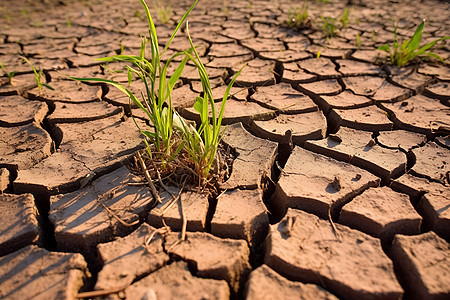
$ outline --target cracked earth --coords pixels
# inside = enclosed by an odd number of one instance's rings
[[[399,38],[409,38],[423,18],[427,19],[422,41],[450,35],[450,3],[436,0],[413,1],[309,1],[308,13],[316,19],[320,15],[337,17],[347,6],[350,10],[349,26],[327,41],[321,31],[310,29],[299,31],[283,26],[290,9],[299,5],[292,0],[256,1],[200,1],[189,17],[191,35],[210,76],[214,98],[220,99],[231,76],[246,64],[233,89],[225,111],[224,123],[228,125],[223,141],[235,154],[231,175],[220,187],[223,193],[214,198],[193,191],[181,191],[187,222],[186,242],[178,242],[183,221],[176,206],[161,216],[171,196],[161,191],[162,204],[152,208],[152,194],[128,168],[134,152],[144,146],[130,114],[144,127],[148,122],[145,117],[123,94],[113,88],[70,81],[67,76],[110,79],[127,84],[123,63],[101,64],[96,58],[123,53],[139,54],[140,36],[148,33],[143,9],[138,0],[32,1],[22,0],[12,3],[1,0],[0,60],[5,70],[0,78],[0,299],[74,299],[78,297],[117,299],[446,299],[450,298],[450,69],[447,64],[428,60],[402,68],[381,63],[388,57],[376,47],[393,41],[393,19],[399,20]],[[200,120],[192,104],[202,90],[197,70],[188,63],[172,95],[173,106],[188,120]],[[191,4],[183,1],[175,3],[169,24],[156,23],[160,46],[165,46],[176,23]],[[30,66],[22,62],[21,55],[43,70],[45,81],[55,89],[38,90]],[[185,32],[180,32],[168,50],[171,54],[190,47]],[[434,51],[445,59],[450,57],[448,42]],[[138,79],[129,88],[138,95],[143,88]],[[10,84],[5,72],[17,71]],[[173,230],[167,233],[163,221]]]

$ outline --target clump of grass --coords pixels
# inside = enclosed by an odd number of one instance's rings
[[[299,29],[303,29],[308,28],[311,26],[311,20],[309,16],[308,11],[307,3],[306,0],[301,8],[290,8],[288,12],[288,19],[286,23],[288,27]]]
[[[16,71],[8,72],[5,67],[4,63],[0,63],[0,67],[3,71],[6,76],[8,77],[8,81],[11,86],[12,84],[12,80],[16,73]]]
[[[30,60],[23,56],[21,56],[21,57],[24,61],[30,65],[35,75],[35,81],[37,85],[39,93],[41,92],[43,86],[51,90],[53,90],[55,89],[43,81],[44,76],[43,71],[40,67],[39,70],[37,70]]]
[[[397,29],[398,25],[399,24],[395,23],[394,34],[394,39],[392,47],[387,44],[378,47],[379,50],[389,53],[391,63],[400,67],[404,66],[417,57],[429,57],[439,59],[440,61],[444,61],[440,56],[432,52],[430,49],[435,46],[437,42],[448,39],[450,39],[450,36],[441,37],[421,47],[420,46],[421,39],[423,30],[425,25],[425,19],[417,28],[415,32],[411,38],[401,42],[398,40]]]
[[[130,62],[133,66],[126,66],[129,84],[131,84],[134,76],[140,77],[146,91],[139,96],[135,95],[124,86],[112,80],[93,78],[71,78],[76,80],[105,83],[115,87],[127,95],[148,117],[153,126],[153,130],[146,130],[140,127],[134,118],[135,123],[139,130],[143,134],[147,152],[147,158],[138,156],[139,161],[145,160],[144,167],[150,164],[151,173],[160,177],[159,169],[166,170],[163,174],[170,175],[179,166],[188,172],[193,173],[195,180],[201,185],[208,184],[211,167],[216,160],[217,151],[223,132],[221,126],[226,101],[232,85],[236,77],[230,83],[223,98],[219,114],[216,113],[209,80],[206,70],[200,59],[189,33],[188,26],[186,28],[191,48],[185,51],[175,53],[162,64],[162,58],[182,24],[198,1],[196,0],[178,23],[163,51],[159,53],[158,40],[155,25],[145,0],[140,0],[145,9],[150,35],[149,40],[142,38],[140,51],[139,55],[119,55],[97,59],[106,63],[117,62]],[[179,79],[188,60],[192,60],[199,72],[204,92],[204,98],[197,98],[194,107],[200,113],[201,121],[198,128],[189,124],[172,108],[171,93],[175,84]],[[167,73],[169,65],[179,56],[184,57],[178,64],[172,75],[168,78]],[[144,54],[147,44],[151,50],[151,58],[147,59]],[[210,112],[213,117],[208,117]]]

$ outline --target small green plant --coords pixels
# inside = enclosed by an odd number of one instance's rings
[[[327,41],[330,37],[335,36],[338,28],[336,23],[336,19],[328,16],[327,17],[321,16],[320,17],[323,23],[321,28],[327,39]]]
[[[66,23],[68,28],[71,28],[72,25],[70,16],[67,16],[67,18]]]
[[[27,10],[25,9],[21,9],[21,13],[24,18],[29,19],[30,17]]]
[[[162,24],[167,24],[169,21],[173,11],[172,9],[172,5],[171,4],[167,5],[162,5],[158,2],[160,1],[155,1],[155,7],[158,21]]]
[[[339,19],[339,21],[342,25],[343,28],[344,26],[344,28],[348,26],[349,22],[349,10],[346,8],[342,14]]]
[[[8,78],[9,84],[12,85],[12,80],[16,73],[16,71],[8,72],[5,67],[4,64],[5,63],[0,63],[0,68],[1,68]]]
[[[395,22],[394,33],[394,40],[391,48],[387,43],[377,48],[380,50],[389,53],[391,63],[400,67],[404,66],[409,62],[417,57],[429,57],[438,59],[443,61],[442,57],[434,53],[430,50],[436,43],[443,40],[450,39],[450,36],[442,37],[431,42],[421,47],[420,46],[421,39],[423,30],[425,25],[425,19],[417,28],[415,32],[411,38],[401,42],[398,40],[397,29],[398,25]]]
[[[359,49],[361,46],[361,38],[360,34],[356,34],[356,45]]]
[[[299,29],[309,28],[311,26],[311,22],[307,9],[307,3],[306,0],[301,8],[290,8],[288,12],[288,15],[287,26]]]
[[[338,18],[336,18],[328,16],[320,16],[322,23],[321,29],[322,31],[325,35],[327,40],[331,37],[335,36],[338,32],[340,29],[348,27],[349,23],[349,10],[346,8]]]
[[[20,57],[24,60],[24,61],[30,65],[35,75],[35,81],[37,85],[39,93],[41,92],[43,86],[51,90],[53,90],[55,89],[43,81],[44,76],[43,71],[40,67],[38,71],[35,67],[31,62],[30,60],[23,56]]]
[[[227,0],[223,0],[222,5],[222,13],[225,15],[227,15],[229,11],[228,6],[228,2]]]

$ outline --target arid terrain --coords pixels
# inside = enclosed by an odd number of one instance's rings
[[[210,78],[214,98],[220,101],[230,79],[245,64],[227,102],[223,122],[227,127],[222,142],[234,155],[229,178],[220,185],[219,194],[208,195],[198,190],[169,187],[181,200],[167,210],[171,195],[161,188],[162,204],[157,205],[142,176],[131,171],[134,153],[145,146],[135,123],[152,128],[144,113],[121,92],[109,85],[71,81],[68,77],[104,78],[120,82],[138,96],[145,89],[138,77],[129,85],[124,62],[106,64],[94,59],[119,54],[139,55],[141,36],[149,35],[146,15],[139,0],[0,0],[0,255],[0,299],[14,299],[259,299],[450,299],[450,43],[447,39],[436,44],[432,51],[446,61],[417,58],[401,67],[392,64],[387,53],[376,49],[383,44],[393,45],[395,26],[399,42],[411,38],[419,24],[426,18],[421,45],[450,34],[450,2],[433,0],[413,1],[401,0],[297,1],[289,0],[199,1],[189,16],[189,32]],[[193,105],[203,88],[195,65],[188,62],[172,93],[172,104],[184,118],[198,122],[199,116]],[[148,1],[162,50],[192,1]],[[162,59],[190,48],[184,25]],[[304,4],[309,15],[301,27],[292,24]],[[186,241],[180,240],[184,211],[187,221]]]

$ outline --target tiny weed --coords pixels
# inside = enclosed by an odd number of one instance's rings
[[[306,0],[301,8],[290,8],[288,14],[287,26],[299,29],[309,28],[311,26],[311,22],[307,9],[307,3]]]
[[[229,11],[228,6],[228,2],[227,0],[223,0],[222,7],[222,13],[225,15],[227,15]]]
[[[436,43],[443,40],[450,39],[450,36],[441,37],[421,47],[420,46],[422,35],[423,30],[425,25],[425,19],[417,28],[415,32],[411,38],[402,42],[398,41],[397,30],[398,25],[395,22],[394,35],[394,41],[392,47],[387,44],[378,47],[379,50],[389,53],[391,63],[400,67],[405,65],[417,57],[429,57],[439,59],[440,61],[444,61],[440,56],[434,53],[430,50]]]
[[[356,45],[359,49],[361,46],[361,38],[360,34],[356,34]]]
[[[8,78],[9,84],[12,85],[12,80],[16,73],[16,71],[8,72],[5,67],[4,64],[5,63],[0,63],[0,67],[7,76]]]
[[[21,9],[21,13],[24,18],[29,19],[29,15],[27,10],[25,9]]]
[[[41,92],[43,86],[51,90],[54,90],[54,88],[47,84],[43,82],[43,71],[40,67],[38,71],[31,62],[30,60],[23,56],[20,57],[24,60],[24,61],[30,65],[35,75],[35,81],[38,87],[39,93]]]
[[[66,23],[68,28],[71,28],[72,26],[71,20],[70,16],[67,16],[67,18]]]

